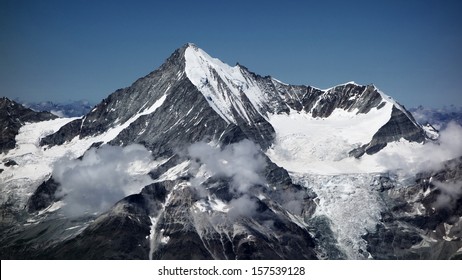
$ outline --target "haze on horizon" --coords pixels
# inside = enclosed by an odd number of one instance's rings
[[[213,56],[231,65],[238,62],[261,75],[270,75],[286,83],[311,85],[322,89],[353,80],[363,85],[372,83],[407,107],[422,105],[429,107],[441,107],[445,105],[462,106],[460,87],[462,56],[462,17],[462,2],[429,0],[395,1],[321,1],[234,1],[230,4],[217,5],[215,1],[82,1],[24,1],[2,0],[0,4],[0,95],[32,102],[49,100],[57,102],[86,99],[95,104],[117,89],[128,86],[137,79],[158,68],[173,51],[188,42],[192,42]]]

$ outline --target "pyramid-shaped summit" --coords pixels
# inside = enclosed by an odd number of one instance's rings
[[[403,138],[411,141],[424,142],[425,133],[408,112],[394,100],[382,93],[374,85],[364,86],[350,82],[324,91],[310,86],[297,86],[285,84],[273,78],[260,76],[239,65],[232,67],[209,55],[192,43],[188,43],[173,53],[158,69],[139,79],[127,88],[117,90],[105,99],[83,118],[70,123],[55,134],[42,139],[41,145],[58,145],[71,140],[76,136],[83,138],[91,136],[104,135],[97,138],[101,142],[122,145],[130,143],[141,143],[157,154],[172,155],[175,148],[206,139],[224,143],[231,143],[244,139],[250,139],[266,149],[273,144],[277,128],[271,122],[272,116],[297,112],[316,118],[329,118],[333,112],[340,110],[357,115],[373,113],[377,120],[362,139],[361,145],[351,149],[351,155],[359,157],[366,153],[375,153],[391,142]]]
[[[244,112],[244,106],[250,111],[255,111],[250,104],[245,104],[227,91],[231,88],[217,75],[214,67],[218,64],[226,65],[214,59],[192,44],[188,44],[177,50],[156,70],[137,80],[129,87],[117,90],[100,103],[87,115],[66,125],[58,132],[41,140],[41,145],[59,145],[76,137],[83,138],[101,135],[95,138],[102,142],[114,144],[142,143],[154,152],[164,155],[173,154],[173,150],[181,146],[206,139],[218,141],[224,143],[232,143],[249,137],[267,147],[271,141],[272,129],[257,112]],[[215,75],[213,83],[219,83],[224,92],[217,92],[209,90],[208,81],[213,82],[209,75]],[[258,133],[253,132],[249,120],[256,121],[259,128]],[[221,104],[218,95],[222,95],[227,104]],[[238,109],[233,107],[233,102],[240,102]],[[241,120],[243,112],[247,114],[246,119]],[[200,62],[199,66],[193,63]]]

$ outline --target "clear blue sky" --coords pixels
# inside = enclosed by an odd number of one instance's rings
[[[260,75],[270,75],[287,83],[312,85],[323,88],[353,80],[362,84],[373,83],[407,107],[412,107],[421,104],[431,107],[453,104],[462,106],[462,1],[423,0],[389,1],[271,1],[234,0],[230,1],[144,1],[128,0],[120,1],[0,0],[0,95],[27,101],[63,101],[85,99],[98,102],[117,89],[128,86],[135,80],[160,66],[173,51],[188,42],[193,42],[212,56],[232,65],[238,62]]]

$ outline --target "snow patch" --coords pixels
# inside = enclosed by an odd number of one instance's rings
[[[200,212],[207,213],[211,213],[211,211],[218,212],[226,213],[230,210],[229,209],[230,206],[221,200],[215,197],[211,198],[213,197],[208,196],[208,197],[195,202],[193,207],[200,211]]]

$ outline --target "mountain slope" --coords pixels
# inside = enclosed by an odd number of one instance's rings
[[[160,68],[134,83],[131,87],[119,90],[114,93],[104,100],[81,120],[62,128],[61,132],[42,139],[42,145],[51,145],[60,144],[77,136],[83,138],[96,135],[115,127],[123,128],[119,134],[111,140],[113,144],[134,143],[141,143],[160,155],[173,155],[173,148],[209,138],[225,143],[235,142],[249,137],[264,145],[269,145],[271,138],[271,127],[263,122],[257,134],[242,121],[242,126],[227,122],[214,112],[208,104],[207,100],[185,75],[185,64],[184,53],[187,48],[185,47],[176,51]],[[66,130],[64,139],[56,136]],[[195,127],[199,126],[200,130]]]

